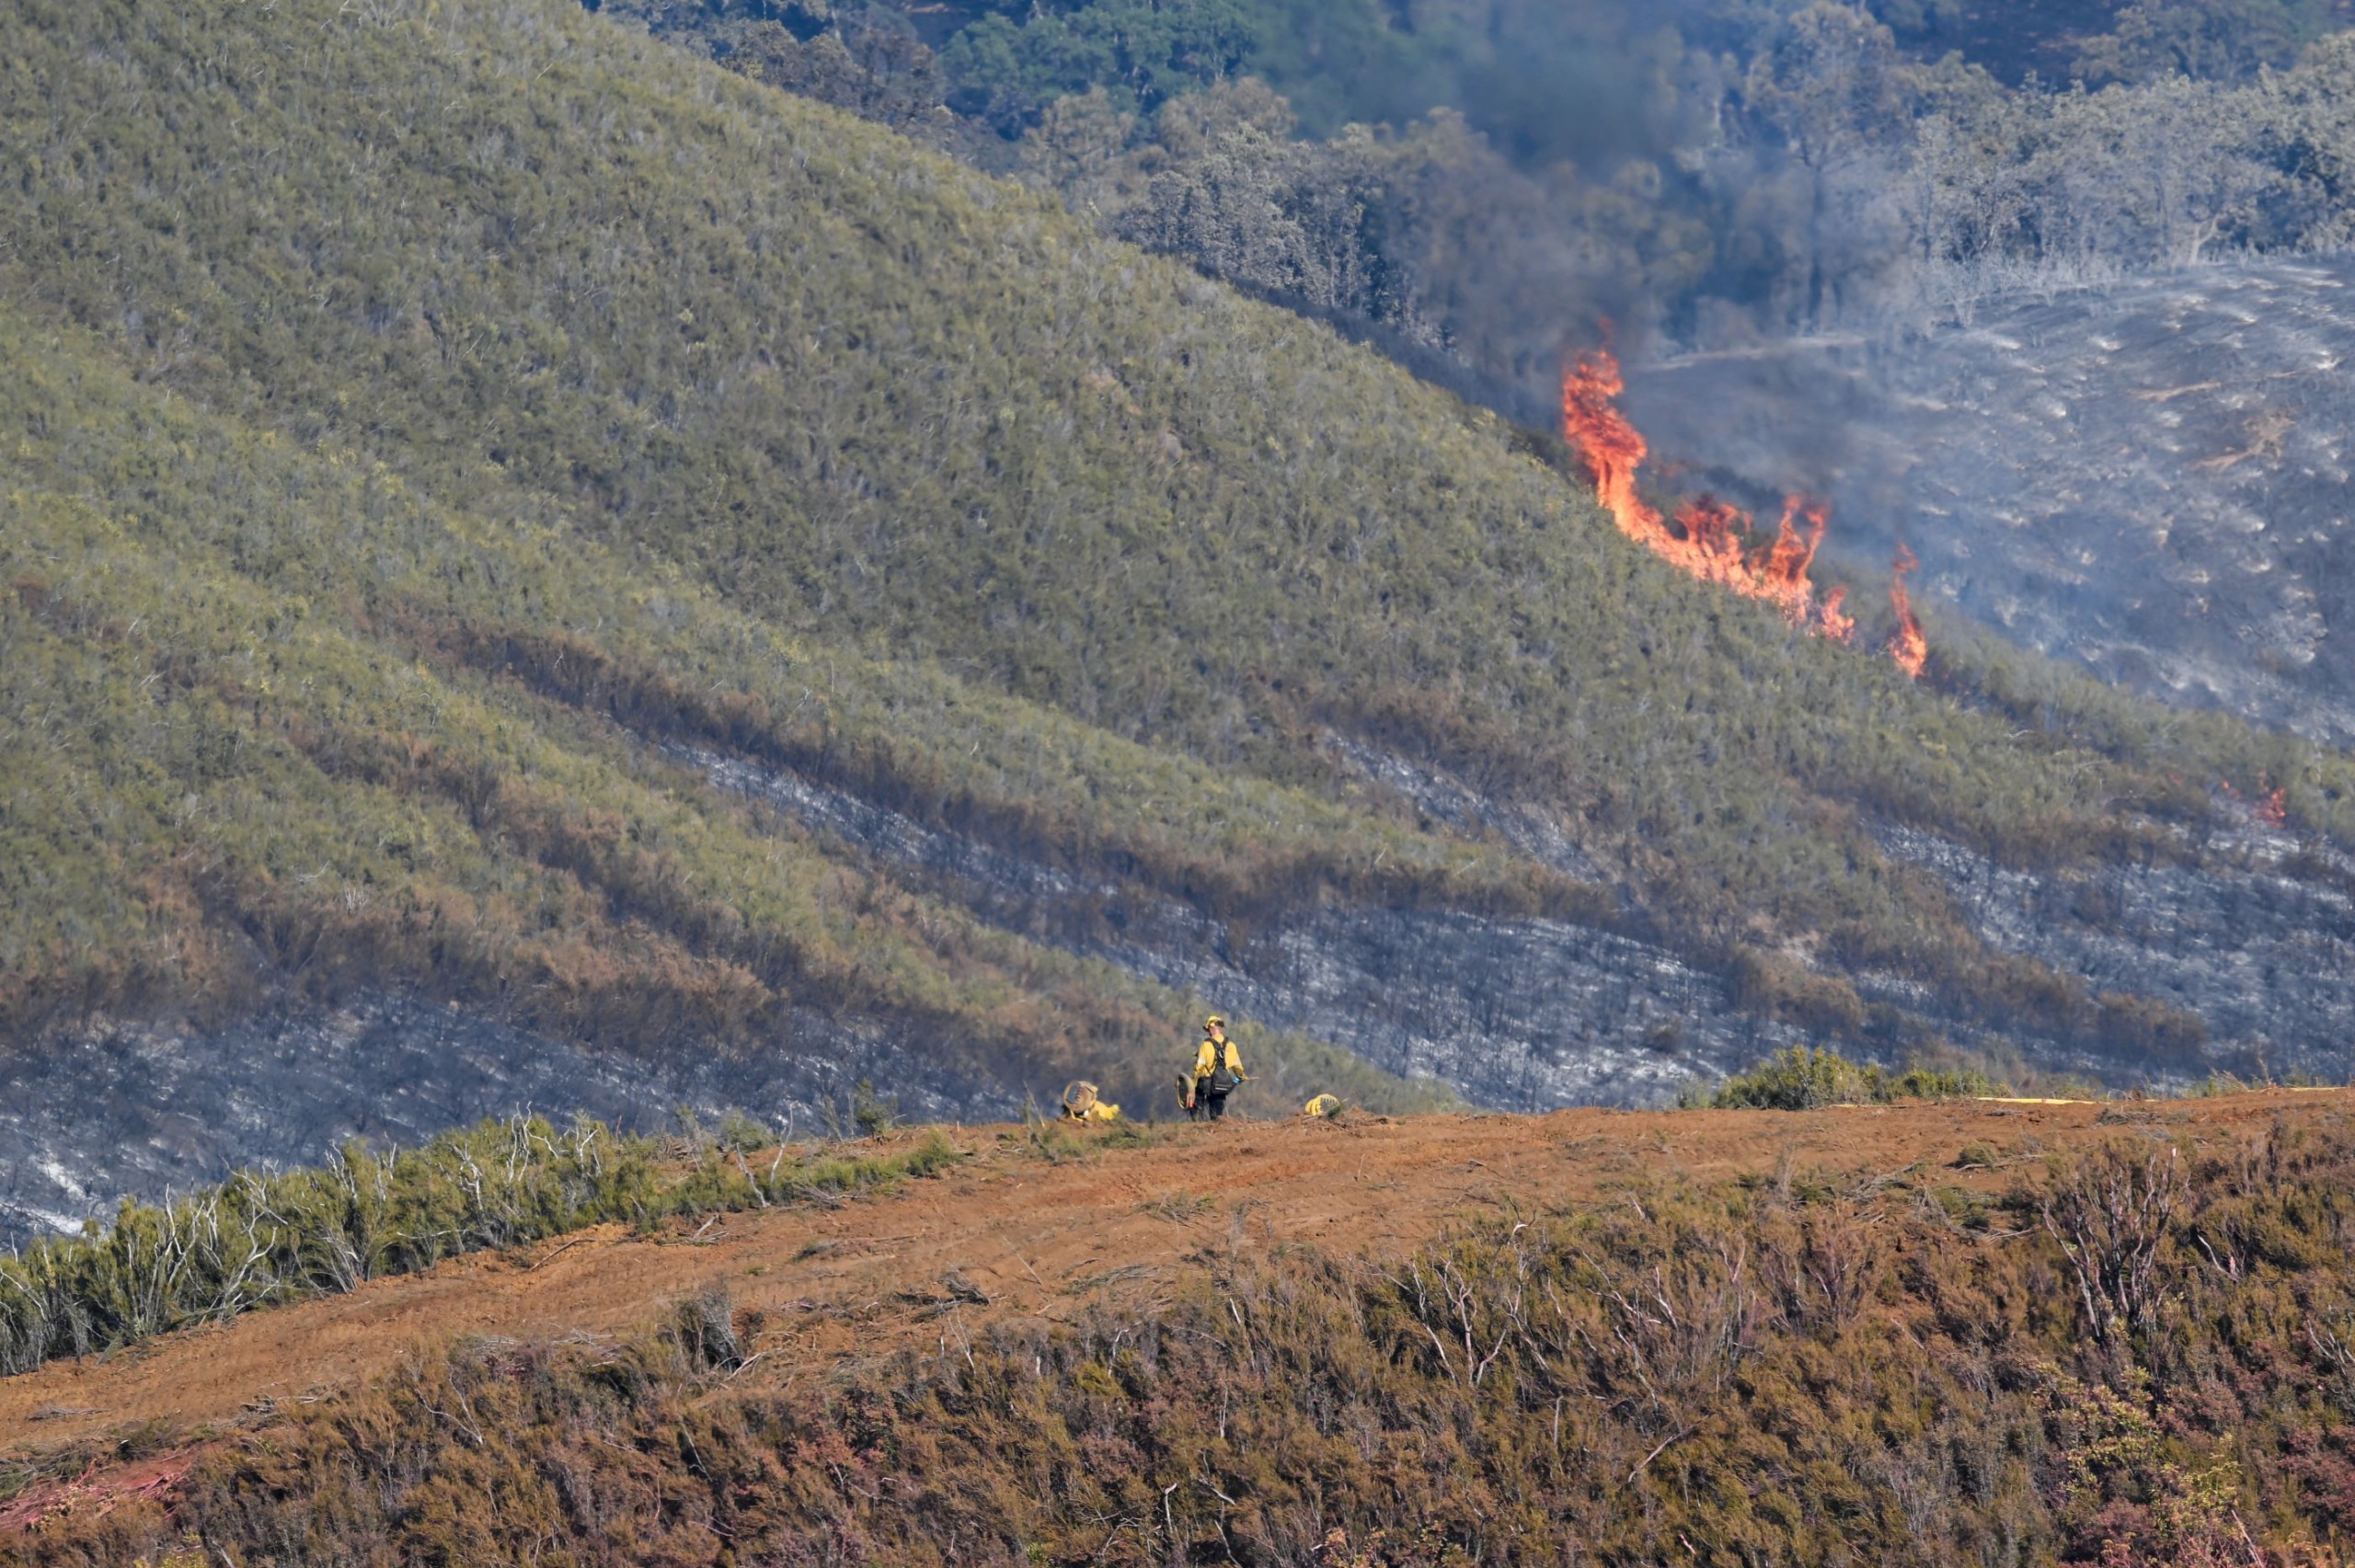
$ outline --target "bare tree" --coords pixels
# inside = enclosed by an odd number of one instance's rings
[[[2131,1147],[2112,1143],[2085,1160],[2040,1201],[2042,1225],[2065,1253],[2078,1284],[2087,1323],[2098,1341],[2112,1343],[2124,1333],[2146,1334],[2157,1327],[2165,1297],[2159,1265],[2186,1183],[2176,1150],[2153,1150],[2139,1157]]]

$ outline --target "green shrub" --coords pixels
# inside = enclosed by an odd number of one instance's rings
[[[448,1256],[540,1241],[611,1220],[646,1226],[666,1218],[888,1188],[903,1179],[933,1176],[964,1155],[936,1130],[910,1149],[853,1158],[832,1154],[787,1160],[782,1148],[764,1168],[745,1162],[745,1149],[705,1150],[696,1166],[674,1170],[662,1162],[660,1140],[625,1137],[585,1118],[562,1130],[539,1118],[516,1117],[449,1132],[415,1150],[377,1152],[353,1141],[325,1167],[278,1173],[250,1173],[161,1207],[124,1203],[111,1226],[91,1225],[82,1238],[41,1238],[14,1255],[0,1255],[0,1376],[29,1370],[54,1356],[111,1349],[188,1324],[224,1321],[252,1308],[352,1289],[365,1280],[424,1269]]]
[[[739,1111],[730,1111],[724,1119],[718,1137],[719,1146],[723,1149],[744,1154],[774,1146],[777,1139],[762,1124]]]
[[[861,1137],[872,1138],[890,1130],[897,1121],[897,1098],[879,1095],[870,1082],[862,1079],[855,1087],[852,1101],[852,1116]]]
[[[1736,1075],[1717,1089],[1707,1102],[1714,1108],[1812,1109],[1839,1104],[1886,1103],[1901,1100],[1933,1100],[2003,1093],[2008,1092],[1976,1069],[1913,1067],[1894,1074],[1876,1064],[1858,1064],[1831,1050],[1798,1045],[1774,1055],[1745,1074]]]

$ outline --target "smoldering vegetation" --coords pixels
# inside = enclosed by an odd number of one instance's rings
[[[1927,592],[2008,639],[2070,658],[2160,701],[2209,705],[2344,745],[2349,682],[2327,635],[2341,614],[2332,558],[2349,412],[2338,399],[2340,251],[2355,233],[2355,47],[2330,6],[2291,0],[2075,5],[1530,5],[1488,0],[1303,7],[1274,0],[1214,0],[1148,9],[1112,0],[1016,7],[618,0],[605,8],[765,80],[847,106],[1057,194],[1106,227],[1369,341],[1419,374],[1536,428],[1552,428],[1566,349],[1613,340],[1634,369],[1635,410],[1656,444],[1653,484],[1727,489],[1764,513],[1799,488],[1834,501],[1830,553],[1858,578],[1878,579],[1901,542],[1921,551]]]

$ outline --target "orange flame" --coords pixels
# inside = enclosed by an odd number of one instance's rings
[[[2252,803],[2228,780],[2217,780],[2216,790],[2230,800],[2246,808],[2252,819],[2270,828],[2280,829],[2288,825],[2286,788],[2271,786],[2269,775],[2261,773],[2256,784],[2260,795]]]
[[[2265,792],[2252,810],[2257,820],[2269,827],[2279,829],[2287,827],[2286,791],[2284,787],[2273,786],[2268,774],[2260,773],[2257,783],[2259,790]]]
[[[1828,508],[1798,496],[1788,498],[1774,542],[1754,555],[1747,540],[1755,524],[1748,512],[1706,495],[1679,509],[1674,526],[1639,496],[1636,478],[1648,453],[1648,445],[1617,405],[1626,382],[1614,356],[1600,349],[1580,356],[1564,374],[1563,390],[1564,435],[1577,449],[1601,502],[1624,533],[1694,578],[1775,605],[1792,624],[1845,642],[1854,632],[1855,621],[1841,611],[1845,589],[1834,589],[1818,604],[1809,573],[1828,524]]]
[[[1913,612],[1905,578],[1918,567],[1918,559],[1901,542],[1898,544],[1890,591],[1891,607],[1899,625],[1889,649],[1892,658],[1910,679],[1919,680],[1925,667],[1928,651],[1927,642]]]

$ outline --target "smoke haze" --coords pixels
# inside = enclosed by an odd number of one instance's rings
[[[1979,383],[1990,326],[2067,297],[2097,314],[2188,269],[2334,251],[2355,232],[2355,41],[2335,0],[1877,0],[1869,6],[1807,0],[1051,0],[914,6],[886,0],[605,0],[752,74],[837,103],[1050,191],[1120,235],[1338,327],[1523,424],[1557,429],[1564,367],[1607,341],[1628,369],[1628,409],[1652,443],[1639,483],[1667,517],[1710,490],[1772,521],[1791,492],[1832,501],[1824,560],[1879,602],[1900,542],[1922,550],[1917,594],[2146,686],[2341,733],[2340,720],[2312,710],[2298,633],[2175,658],[2165,625],[2117,632],[2169,593],[2109,596],[2108,575],[2053,569],[2063,545],[2048,538],[2022,555],[2016,513],[1952,431],[2033,446],[2041,484],[2085,494],[2095,449],[2004,424],[2028,407]],[[2052,397],[2078,411],[2131,400],[2137,390],[2083,360],[2090,383]],[[2025,509],[2067,534],[2068,506],[2037,501]],[[2103,429],[2152,434],[2128,404]],[[2234,486],[2270,471],[2260,454],[2227,475]],[[2154,478],[2134,493],[2150,506],[2179,492]],[[2262,624],[2291,627],[2295,610],[2269,606]],[[2162,356],[2132,375],[2174,376]]]

